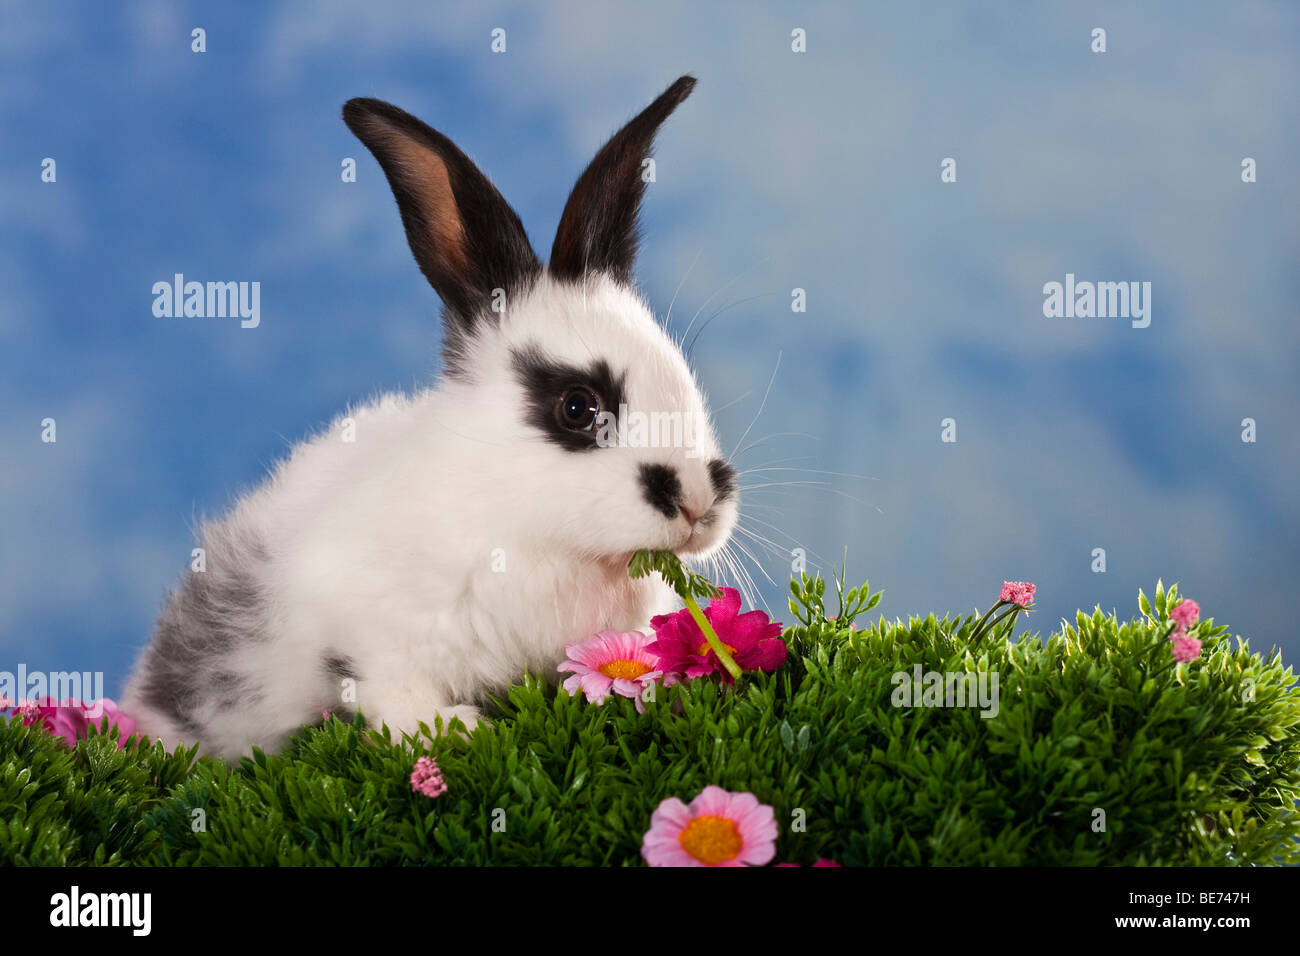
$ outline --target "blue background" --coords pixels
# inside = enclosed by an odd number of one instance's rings
[[[389,99],[454,138],[501,187],[545,256],[571,182],[604,139],[683,72],[701,83],[661,134],[637,277],[661,317],[680,286],[669,325],[677,335],[712,318],[693,353],[727,449],[740,442],[748,528],[749,572],[779,619],[793,547],[826,569],[848,548],[848,577],[885,589],[886,616],[986,608],[1007,577],[1039,584],[1033,628],[1048,632],[1080,606],[1136,614],[1136,589],[1176,579],[1210,616],[1296,661],[1295,578],[1300,550],[1297,468],[1300,12],[1286,4],[888,5],[669,2],[636,5],[584,4],[3,4],[0,16],[0,669],[103,670],[115,695],[169,588],[187,565],[197,517],[219,514],[295,442],[354,400],[431,381],[438,371],[438,301],[413,264],[381,171],[339,119],[341,103],[360,94]],[[179,271],[193,279],[261,282],[261,327],[241,330],[236,319],[155,319],[151,286]],[[1070,272],[1081,279],[1152,282],[1152,322],[1044,318],[1042,285]],[[1092,28],[1107,29],[1108,53],[1090,52]],[[957,159],[957,183],[940,183],[942,158]],[[57,419],[58,443],[39,441],[44,417]],[[357,159],[358,183],[340,182],[343,158]],[[190,52],[193,27],[207,29],[207,53]],[[944,417],[957,420],[958,442],[939,442]],[[807,53],[790,52],[792,28],[807,30]],[[1257,160],[1259,182],[1241,182],[1240,161]],[[1241,442],[1242,418],[1258,421],[1258,442]],[[807,313],[790,311],[792,288],[807,290]],[[40,181],[43,158],[57,160],[57,183]],[[1091,572],[1094,547],[1107,549],[1107,573]],[[495,27],[506,29],[507,53],[490,52]]]

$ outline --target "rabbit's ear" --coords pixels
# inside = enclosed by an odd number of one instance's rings
[[[630,283],[638,242],[638,214],[645,187],[642,164],[650,156],[656,131],[679,104],[689,95],[697,81],[689,75],[679,78],[662,95],[607,142],[576,183],[563,212],[552,249],[549,271],[559,278],[577,280],[589,272],[602,271]]]
[[[343,118],[351,130],[370,150],[383,168],[395,196],[410,246],[419,267],[448,308],[449,334],[469,334],[474,318],[493,303],[493,289],[511,290],[540,272],[541,267],[516,213],[482,172],[449,139],[406,112],[378,99],[352,99],[343,107]]]

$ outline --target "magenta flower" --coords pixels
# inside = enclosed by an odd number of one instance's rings
[[[765,865],[773,859],[778,831],[772,806],[761,804],[752,793],[732,793],[715,786],[707,786],[688,806],[676,797],[665,799],[653,813],[650,827],[643,839],[642,856],[650,866],[726,866]]]
[[[757,609],[740,615],[740,594],[735,588],[723,588],[720,597],[713,599],[703,613],[728,652],[741,669],[772,671],[784,664],[789,650],[781,638],[782,624],[771,621],[767,614]],[[653,617],[650,624],[655,631],[655,640],[646,647],[658,656],[659,665],[666,674],[695,678],[718,672],[728,684],[733,679],[722,666],[690,612],[684,609],[672,614]]]
[[[25,717],[23,723],[28,726],[41,725],[55,736],[62,737],[70,747],[75,747],[78,739],[87,735],[88,724],[81,703],[75,699],[66,701],[62,706],[57,705],[53,699],[48,697],[34,702],[37,712],[35,717]]]
[[[410,775],[410,783],[413,791],[420,793],[429,798],[435,798],[446,792],[448,789],[440,769],[434,760],[427,755],[418,759]]]
[[[581,689],[591,703],[602,704],[611,691],[634,700],[638,711],[643,711],[642,693],[646,687],[663,676],[658,657],[650,648],[651,638],[638,631],[627,632],[601,631],[584,642],[566,645],[567,660],[558,665],[559,672],[573,672],[562,685],[571,695]]]
[[[62,738],[71,747],[75,747],[78,740],[87,736],[89,727],[93,726],[105,733],[115,727],[119,729],[118,749],[125,748],[127,739],[136,732],[135,721],[123,713],[110,698],[103,698],[93,704],[84,704],[76,699],[69,699],[58,705],[53,698],[46,697],[36,701],[23,701],[16,711],[25,726],[40,725],[54,735]],[[106,717],[109,721],[105,728],[102,722]]]
[[[1185,631],[1195,625],[1199,618],[1200,609],[1198,604],[1194,601],[1184,599],[1169,610],[1169,617],[1176,624],[1179,631]]]
[[[1171,637],[1173,656],[1178,663],[1187,663],[1198,658],[1201,652],[1202,641],[1189,636],[1183,631],[1179,630]]]
[[[1035,584],[1027,582],[1012,582],[1008,581],[1003,584],[1000,594],[1000,600],[1018,605],[1022,607],[1027,607],[1033,603],[1036,588]]]

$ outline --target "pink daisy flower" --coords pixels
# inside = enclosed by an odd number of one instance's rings
[[[786,662],[788,650],[781,638],[782,625],[771,620],[765,612],[754,610],[740,615],[741,598],[735,588],[723,588],[720,596],[712,600],[703,613],[727,650],[742,669],[772,671]],[[684,609],[669,615],[652,617],[651,625],[655,632],[655,640],[647,647],[658,656],[660,666],[666,673],[694,678],[718,672],[728,684],[733,679],[722,666],[690,612]]]
[[[675,797],[664,800],[653,813],[650,827],[643,839],[642,856],[650,866],[764,866],[773,859],[778,831],[772,806],[761,804],[752,793],[732,793],[715,786],[707,786],[688,806]]]
[[[611,692],[634,699],[638,711],[643,711],[642,693],[646,687],[663,676],[658,657],[650,648],[651,638],[638,631],[622,633],[609,630],[599,632],[584,642],[566,645],[567,660],[558,665],[559,672],[573,672],[562,685],[571,695],[581,689],[591,703],[602,704]]]
[[[1187,663],[1198,658],[1201,652],[1202,641],[1189,636],[1184,632],[1180,631],[1171,638],[1173,655],[1175,660],[1180,663]]]
[[[1008,581],[1003,584],[1000,594],[1000,600],[1018,605],[1022,607],[1027,607],[1033,603],[1037,585],[1029,582],[1012,582]]]
[[[413,791],[420,793],[429,798],[435,798],[446,792],[448,788],[439,767],[431,757],[425,756],[418,759],[410,775],[410,781]]]
[[[1169,610],[1169,617],[1178,627],[1179,631],[1185,631],[1195,625],[1199,617],[1200,607],[1195,601],[1183,600]]]

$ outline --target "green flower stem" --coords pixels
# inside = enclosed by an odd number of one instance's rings
[[[651,571],[657,571],[665,582],[681,597],[686,608],[704,635],[707,642],[734,680],[739,680],[743,673],[719,638],[697,603],[695,595],[714,598],[720,593],[717,587],[699,575],[684,567],[678,557],[672,552],[643,550],[634,553],[629,561],[629,576],[633,578],[643,577]]]
[[[974,644],[983,637],[984,633],[992,633],[1008,616],[1013,618],[1022,610],[1028,611],[1030,609],[1009,601],[1000,601],[989,609],[977,624],[970,637],[969,643]],[[1010,610],[993,619],[986,628],[985,623],[996,610],[1009,605]]]
[[[994,619],[989,625],[989,632],[992,633],[1005,621],[1010,617],[1012,621],[1012,628],[1014,628],[1015,620],[1022,610],[1027,610],[1024,606],[1013,604],[1009,610]]]
[[[688,590],[681,594],[685,606],[701,630],[710,646],[733,679],[739,681],[743,672],[722,643],[696,601]]]
[[[1010,602],[999,601],[988,610],[979,621],[971,633],[970,642],[973,643],[981,636],[985,623],[996,610]]]

